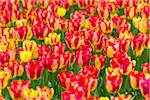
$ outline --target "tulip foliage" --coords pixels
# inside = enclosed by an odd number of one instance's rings
[[[150,10],[150,4],[149,0],[0,0],[0,100],[150,100],[150,59],[150,18],[149,14]]]

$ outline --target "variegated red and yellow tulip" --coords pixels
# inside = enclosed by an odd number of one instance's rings
[[[139,34],[133,37],[131,41],[131,45],[133,52],[135,56],[139,56],[142,55],[142,54],[144,50],[145,39],[145,35],[144,34],[140,34],[139,32]]]
[[[150,74],[150,62],[145,62],[147,63],[142,64],[142,70],[145,75],[148,74]]]
[[[37,87],[36,89],[39,93],[39,97],[38,98],[45,100],[51,100],[54,94],[54,89],[53,88],[49,88],[45,86],[40,86],[42,87]]]
[[[10,96],[13,98],[11,99],[17,100],[21,100],[22,98],[22,93],[25,87],[26,88],[30,88],[30,81],[29,80],[23,81],[25,80],[16,80],[11,82],[9,87],[6,88],[8,89]]]
[[[93,31],[89,32],[88,37],[89,42],[94,46],[99,44],[101,42],[102,32],[101,30],[97,32],[95,31]]]
[[[119,68],[115,68],[115,69],[110,67],[106,69],[106,81],[105,79],[106,88],[107,92],[111,94],[118,92],[120,89],[123,81],[122,74],[122,70]]]
[[[145,34],[145,39],[146,37],[145,44],[145,48],[150,49],[150,34]]]
[[[0,66],[7,62],[9,62],[10,58],[10,55],[6,52],[0,52]]]
[[[30,39],[32,38],[32,34],[31,29],[29,26],[23,26],[15,28],[14,35],[14,39],[17,40],[21,41],[25,39],[29,40]]]
[[[148,76],[144,76],[146,77],[144,78],[140,81],[139,85],[142,95],[143,95],[145,100],[149,100],[150,96],[150,77],[147,73]]]
[[[60,83],[63,88],[67,88],[68,84],[72,83],[71,82],[71,78],[75,77],[75,74],[72,72],[62,72],[57,76]]]
[[[134,27],[138,29],[141,33],[145,33],[144,34],[148,32],[149,25],[147,24],[149,24],[147,19],[138,17],[139,18],[133,18],[133,23]]]
[[[115,39],[117,38],[110,37],[106,37],[106,35],[103,39],[103,44],[102,42],[104,53],[106,54],[108,58],[111,58],[115,55],[113,54],[119,50],[119,44],[117,40]]]
[[[27,77],[32,80],[35,80],[41,77],[43,70],[43,65],[41,61],[39,60],[29,60],[26,66],[25,65],[25,70],[27,74]]]
[[[15,76],[19,76],[23,75],[24,71],[24,63],[22,62],[20,62],[16,60],[15,60],[13,61],[12,61],[5,63],[2,65],[3,69],[10,71],[12,79],[13,78],[17,77]]]
[[[48,25],[42,25],[41,23],[39,24],[40,23],[37,24],[31,27],[33,28],[31,29],[33,34],[34,37],[35,35],[35,38],[42,40],[50,33],[50,29],[49,29]]]
[[[119,68],[123,70],[123,72],[125,75],[129,75],[132,70],[133,70],[136,63],[136,62],[134,59],[132,62],[130,57],[126,52],[122,51],[119,51],[115,53],[114,56],[110,62],[111,67],[115,68]]]
[[[96,7],[91,5],[88,5],[86,8],[87,15],[88,13],[90,16],[94,16],[94,14],[96,11]]]
[[[65,52],[66,46],[65,44],[61,43],[55,43],[57,44],[52,44],[52,53],[56,54],[63,53]]]
[[[119,94],[119,95],[112,98],[111,100],[131,100],[132,99],[132,95],[130,94],[127,95],[123,94]]]
[[[4,89],[8,84],[8,82],[11,78],[11,75],[9,71],[7,70],[0,70],[0,89]]]
[[[45,45],[38,45],[38,52],[39,58],[42,57],[47,57],[51,52],[51,48],[49,46]]]
[[[99,25],[100,25],[100,28],[104,34],[107,34],[105,35],[112,33],[113,29],[113,21],[111,20],[103,20],[105,21],[101,21]]]
[[[132,19],[136,17],[137,13],[137,9],[134,7],[127,7],[125,10],[125,14],[128,19]]]
[[[132,88],[135,89],[139,89],[139,83],[142,78],[143,80],[144,75],[143,72],[133,71],[132,71],[129,76],[130,76],[130,83]]]
[[[125,17],[116,16],[115,14],[115,16],[110,19],[113,21],[113,27],[116,28],[124,27],[124,26],[126,22],[126,21]]]
[[[53,33],[51,33],[47,36],[49,37],[44,38],[46,39],[44,40],[46,45],[50,44],[50,45],[59,43],[60,42],[61,34]]]
[[[67,31],[69,26],[69,23],[68,19],[62,18],[60,18],[59,21],[59,30],[66,31]]]
[[[90,64],[90,60],[92,56],[90,52],[81,50],[79,51],[77,51],[75,56],[76,58],[76,63],[81,67],[85,66]]]
[[[94,55],[93,58],[94,62],[94,66],[99,69],[103,69],[105,65],[106,61],[106,57],[102,55]]]
[[[67,45],[69,47],[69,49],[73,50],[79,48],[81,45],[86,45],[87,44],[87,39],[84,36],[79,35],[79,33],[76,33],[72,31],[72,32],[70,32],[66,34],[65,41],[66,41]],[[73,32],[73,33],[72,33]]]
[[[142,18],[146,18],[149,19],[150,18],[149,13],[150,7],[148,5],[144,6],[140,11],[140,15],[141,13]]]
[[[32,41],[29,40],[25,40],[23,43],[23,51],[28,51],[26,52],[31,51],[32,53],[32,58],[38,58],[38,52],[37,43],[35,41],[31,40]]]
[[[40,99],[39,96],[39,92],[38,91],[31,88],[32,89],[28,88],[24,88],[22,92],[22,98],[25,100],[36,100]]]

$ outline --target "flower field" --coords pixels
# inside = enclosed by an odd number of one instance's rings
[[[150,0],[0,0],[0,100],[150,100]]]

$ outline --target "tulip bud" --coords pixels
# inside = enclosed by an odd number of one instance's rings
[[[132,88],[135,89],[139,89],[139,83],[140,81],[144,76],[143,72],[133,71],[130,73],[130,83]]]
[[[100,28],[104,34],[108,34],[112,33],[113,27],[113,21],[109,20],[107,20],[109,21],[105,20],[101,22],[100,23]]]
[[[37,60],[32,60],[28,61],[28,62],[25,68],[27,75],[28,78],[32,80],[35,80],[41,77],[43,70],[43,66],[41,61]]]

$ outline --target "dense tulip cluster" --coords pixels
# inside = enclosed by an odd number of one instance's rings
[[[149,0],[0,0],[0,100],[52,100],[50,99],[63,100],[129,100],[140,97],[139,100],[150,100],[150,60],[149,62],[150,55],[148,54],[150,49],[150,18],[149,14],[150,10],[150,4]]]

